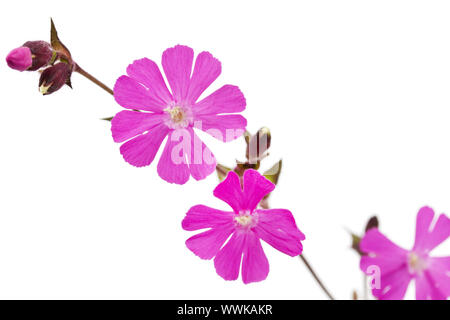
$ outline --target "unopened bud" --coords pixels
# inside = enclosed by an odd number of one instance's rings
[[[39,90],[43,95],[47,95],[52,93],[60,89],[64,84],[68,84],[70,87],[70,77],[72,71],[70,65],[62,62],[60,62],[44,70],[41,75],[39,82]]]
[[[247,158],[251,163],[255,163],[263,159],[266,155],[267,150],[270,148],[271,140],[271,136],[270,131],[267,127],[263,127],[254,135],[245,139],[248,139],[247,146],[246,154]]]
[[[32,54],[31,50],[27,47],[18,47],[20,48],[13,49],[8,55],[6,59],[8,66],[13,69],[20,71],[24,71],[28,69],[28,68],[32,66]]]
[[[365,231],[367,232],[369,230],[373,228],[378,228],[379,226],[379,222],[377,217],[376,216],[372,216],[369,220],[366,225]]]
[[[35,71],[52,63],[53,63],[56,57],[56,52],[53,51],[49,43],[42,41],[28,41],[21,47],[15,49],[10,52],[6,58],[8,66],[15,70],[24,71]]]

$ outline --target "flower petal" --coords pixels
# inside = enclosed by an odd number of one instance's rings
[[[153,160],[162,142],[167,135],[169,131],[166,125],[161,124],[152,128],[145,134],[140,135],[135,138],[128,141],[121,145],[120,151],[124,159],[133,166],[140,167],[149,165]]]
[[[243,258],[242,263],[242,279],[245,284],[261,281],[266,279],[269,272],[269,263],[267,258],[264,252],[259,239],[256,235],[252,233],[248,233],[246,236],[246,242],[244,248]]]
[[[360,266],[361,270],[368,275],[372,275],[372,272],[377,269],[380,277],[380,288],[371,289],[374,296],[380,299],[402,299],[406,291],[408,285],[412,277],[408,271],[407,260],[408,251],[405,250],[396,245],[381,233],[376,227],[366,232],[360,243],[360,249],[368,255],[361,256]]]
[[[243,193],[240,182],[239,176],[234,172],[230,171],[225,179],[214,189],[213,194],[218,198],[229,204],[237,214],[243,207],[242,204],[243,197]]]
[[[215,258],[214,263],[217,274],[226,280],[235,280],[238,278],[241,261],[245,243],[246,233],[239,232],[235,232],[227,243],[217,254]]]
[[[370,254],[374,254],[378,256],[382,255],[385,256],[390,256],[396,258],[403,259],[407,254],[406,250],[398,246],[391,241],[385,236],[376,228],[371,228],[373,229],[368,230],[364,236],[361,240],[360,245],[360,249],[365,253]]]
[[[218,252],[222,246],[234,230],[235,230],[233,226],[227,226],[229,227],[214,228],[209,230],[193,236],[186,241],[186,246],[196,255],[202,259],[212,259]]]
[[[195,117],[194,127],[204,131],[219,140],[223,142],[229,142],[243,135],[247,124],[247,121],[242,115],[200,115]]]
[[[406,255],[404,256],[397,256],[383,255],[377,256],[365,255],[361,257],[360,264],[360,270],[368,275],[371,275],[374,267],[378,269],[381,275],[387,275],[393,272],[397,272],[403,270],[407,270],[408,266],[407,265],[407,259]]]
[[[243,94],[237,86],[231,85],[225,85],[219,89],[200,101],[194,106],[193,110],[196,115],[211,115],[225,113],[234,113],[241,112],[245,110],[246,102],[245,98]]]
[[[199,97],[220,74],[221,72],[221,64],[219,60],[215,58],[208,52],[202,52],[197,56],[189,88],[189,92],[187,97],[187,101],[191,103],[195,103]]]
[[[115,115],[111,122],[111,129],[113,138],[115,142],[122,142],[143,133],[148,130],[163,122],[164,115],[160,114],[148,113],[124,110],[120,112]]]
[[[375,288],[372,289],[372,294],[376,297],[381,300],[399,300],[403,299],[409,284],[412,278],[412,275],[405,268],[396,272],[391,273],[386,275],[382,274],[380,280],[380,284],[381,284],[379,289]]]
[[[296,256],[302,253],[302,249],[303,249],[301,241],[305,240],[305,236],[298,228],[295,222],[295,219],[290,211],[283,209],[271,209],[265,210],[261,209],[257,210],[258,218],[258,223],[254,230],[258,237],[260,238],[276,249],[290,256]]]
[[[381,275],[387,275],[393,272],[397,272],[407,270],[407,259],[408,251],[401,248],[392,242],[380,232],[376,227],[367,231],[360,243],[360,250],[367,254],[361,257],[360,266],[361,270],[365,273],[370,274],[371,267],[378,267]]]
[[[190,152],[188,155],[188,160],[190,172],[192,176],[195,180],[200,180],[204,179],[215,171],[216,165],[216,160],[214,156],[207,146],[203,143],[197,135],[196,135],[190,126],[188,129],[191,137],[191,143]]]
[[[125,108],[130,109],[135,109],[154,112],[162,112],[165,106],[161,101],[155,99],[149,92],[145,87],[135,80],[127,76],[120,76],[116,82],[114,88],[114,97],[118,104]]]
[[[189,180],[190,172],[186,160],[187,148],[190,148],[190,141],[185,140],[190,140],[189,133],[185,130],[172,130],[170,133],[157,167],[157,171],[161,178],[170,183],[183,184]],[[182,141],[179,141],[179,137],[183,137]]]
[[[428,267],[426,271],[428,283],[429,283],[430,291],[429,290],[430,295],[433,300],[440,299],[447,299],[450,295],[450,257],[431,257],[428,261]],[[417,293],[417,281],[416,283],[416,295]],[[418,293],[422,294],[423,297],[423,293]]]
[[[173,97],[177,103],[185,100],[188,93],[194,53],[192,49],[186,46],[178,45],[167,49],[163,52],[162,61],[162,65],[167,79],[172,90]]]
[[[428,271],[424,271],[423,275],[415,277],[416,295],[416,300],[446,300],[446,295],[441,292],[439,286],[438,288],[439,283],[436,283],[431,277]]]
[[[450,219],[443,214],[440,215],[437,221],[432,229],[430,229],[434,216],[434,211],[428,207],[424,207],[419,210],[417,217],[416,226],[416,237],[415,241],[414,250],[430,251],[444,241],[450,236]]]
[[[235,214],[232,212],[227,212],[219,210],[202,205],[193,206],[187,213],[185,217],[182,222],[182,227],[184,230],[191,231],[208,228],[215,228],[222,227],[228,225],[233,226],[233,219]]]
[[[243,178],[243,185],[244,203],[245,209],[252,211],[256,208],[260,201],[275,188],[275,185],[263,176],[257,171],[252,169],[251,169],[245,171]]]
[[[133,63],[128,66],[127,70],[127,74],[132,78],[145,85],[149,89],[149,93],[153,98],[161,103],[161,105],[166,105],[170,103],[173,99],[171,94],[168,89],[161,73],[156,63],[148,58],[144,58],[139,60],[135,60]]]

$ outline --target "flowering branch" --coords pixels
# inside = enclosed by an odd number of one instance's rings
[[[40,71],[39,90],[43,95],[51,94],[65,85],[71,87],[71,74],[77,72],[111,94],[120,105],[126,109],[116,114],[111,128],[113,140],[121,145],[120,150],[124,160],[137,168],[151,165],[163,141],[168,137],[157,168],[160,177],[170,183],[185,184],[191,176],[196,180],[206,179],[215,169],[221,182],[214,190],[213,195],[229,204],[233,211],[226,212],[201,205],[194,206],[186,214],[181,226],[188,231],[209,229],[186,240],[187,248],[203,259],[214,259],[217,273],[226,280],[236,280],[239,276],[242,261],[242,281],[247,283],[265,280],[269,272],[269,264],[260,241],[264,241],[276,249],[292,257],[298,256],[328,297],[335,300],[303,254],[304,235],[298,228],[291,212],[286,209],[270,209],[268,200],[278,181],[282,165],[281,160],[261,175],[258,171],[261,161],[267,157],[271,141],[270,129],[262,128],[254,136],[245,131],[247,120],[240,114],[246,107],[246,100],[239,87],[227,84],[200,101],[203,92],[221,74],[221,62],[207,51],[199,53],[193,65],[194,53],[192,48],[180,45],[164,50],[162,57],[162,65],[171,90],[169,90],[157,64],[146,58],[134,61],[127,69],[127,74],[119,77],[113,90],[84,70],[74,61],[68,49],[59,39],[52,20],[50,43],[43,41],[29,41],[9,53],[6,59],[8,66],[19,71]],[[416,280],[416,299],[446,299],[450,294],[450,257],[430,257],[429,252],[450,237],[450,220],[444,213],[434,219],[435,213],[430,207],[423,207],[417,215],[415,244],[411,250],[405,250],[394,244],[378,230],[378,221],[375,216],[369,220],[364,235],[360,236],[352,233],[352,247],[359,253],[361,271],[371,277],[370,290],[377,299],[402,299],[411,280]],[[245,162],[237,162],[235,169],[218,164],[211,152],[193,130],[202,130],[225,143],[244,135],[247,146]],[[368,290],[364,287],[364,298]]]

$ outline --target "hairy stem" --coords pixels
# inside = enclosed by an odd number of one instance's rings
[[[334,298],[319,278],[316,273],[311,266],[308,261],[303,254],[300,254],[299,256],[300,258],[306,266],[311,273],[314,278],[330,300],[334,300]]]
[[[103,83],[87,72],[78,65],[77,64],[74,70],[75,71],[82,75],[100,87],[110,94],[113,95],[113,90],[111,89]]]

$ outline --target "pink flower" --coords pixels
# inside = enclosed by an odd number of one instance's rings
[[[242,259],[242,277],[244,284],[265,280],[269,271],[269,264],[259,240],[262,239],[276,249],[290,256],[296,256],[302,253],[302,241],[306,238],[297,227],[291,212],[285,209],[257,209],[258,203],[276,186],[253,169],[245,171],[242,188],[239,176],[234,172],[229,172],[225,180],[215,188],[214,195],[229,204],[234,212],[223,211],[200,205],[192,207],[187,213],[182,223],[183,229],[190,231],[208,228],[210,229],[189,238],[186,242],[187,247],[195,254],[203,259],[211,259],[215,257],[214,262],[217,273],[226,280],[237,280]],[[228,242],[224,244],[230,236]]]
[[[417,214],[415,243],[413,249],[408,251],[394,244],[375,228],[368,231],[361,241],[360,248],[366,255],[361,258],[360,267],[363,272],[373,276],[372,285],[377,284],[376,274],[379,274],[379,287],[372,290],[373,295],[379,299],[399,300],[403,298],[411,280],[415,279],[416,293],[416,299],[420,300],[429,299],[445,299],[450,296],[450,257],[429,257],[430,251],[447,239],[450,234],[450,220],[445,214],[441,214],[435,223],[433,223],[434,211],[428,207],[423,207]]]
[[[202,52],[198,55],[191,75],[194,53],[192,49],[186,46],[177,45],[164,51],[162,58],[162,66],[171,89],[170,93],[156,63],[146,58],[134,61],[127,69],[128,76],[121,76],[117,81],[114,88],[114,97],[121,106],[130,110],[118,112],[112,121],[112,135],[115,142],[125,142],[120,149],[125,161],[137,167],[147,166],[153,161],[158,150],[167,135],[168,139],[156,170],[161,178],[171,183],[183,184],[188,181],[190,175],[197,180],[204,179],[215,170],[216,162],[214,156],[194,132],[193,128],[198,128],[225,142],[235,139],[245,133],[246,119],[240,115],[230,114],[244,111],[246,104],[245,98],[237,86],[225,85],[202,100],[197,101],[200,96],[221,73],[221,63],[208,52]]]

